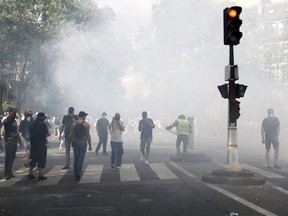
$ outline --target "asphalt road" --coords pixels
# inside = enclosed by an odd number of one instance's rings
[[[264,151],[259,147],[252,148],[244,147],[240,149],[246,154],[239,153],[241,165],[264,177],[266,181],[265,185],[250,186],[211,184],[202,181],[202,176],[223,168],[226,158],[225,147],[214,143],[198,143],[195,150],[190,150],[191,154],[197,152],[213,160],[204,162],[174,161],[175,151],[174,140],[155,140],[152,146],[149,165],[144,164],[140,159],[139,145],[138,140],[127,139],[124,143],[125,149],[121,170],[111,170],[110,165],[110,157],[101,155],[96,156],[94,150],[87,152],[83,169],[83,176],[80,182],[75,181],[73,177],[73,170],[64,171],[60,168],[64,165],[64,152],[59,150],[57,141],[50,141],[48,152],[47,168],[45,170],[48,180],[39,182],[27,180],[27,168],[23,167],[24,152],[19,149],[14,166],[14,172],[16,178],[8,181],[0,179],[0,216],[57,215],[69,216],[73,215],[126,216],[188,216],[192,215],[199,216],[237,216],[278,215],[284,216],[288,215],[288,177],[287,160],[281,158],[280,163],[283,167],[281,170],[267,169],[264,162]],[[3,175],[3,153],[0,153],[0,175]],[[95,139],[93,149],[95,149]]]

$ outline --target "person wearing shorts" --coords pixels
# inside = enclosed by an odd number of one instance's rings
[[[274,151],[274,168],[278,169],[282,168],[277,164],[278,160],[279,152],[279,139],[280,127],[280,123],[278,118],[274,116],[274,110],[271,108],[267,110],[268,116],[263,120],[262,125],[261,131],[262,143],[265,144],[266,152],[266,157],[267,167],[269,168],[273,168],[270,164],[270,153],[271,145],[273,145]]]

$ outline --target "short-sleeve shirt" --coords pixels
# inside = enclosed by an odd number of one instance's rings
[[[98,129],[100,134],[108,134],[108,129],[107,129],[109,125],[109,121],[105,118],[104,117],[100,118],[97,122],[96,126]]]
[[[277,137],[278,133],[278,128],[280,125],[279,119],[276,117],[267,117],[263,120],[262,125],[263,129],[264,128],[265,135],[265,139],[275,139]]]
[[[62,126],[63,124],[65,128],[64,129],[65,137],[69,137],[68,136],[70,132],[71,126],[74,120],[78,120],[78,116],[77,115],[73,115],[73,117],[72,117],[69,115],[65,115],[62,120]]]
[[[148,119],[141,119],[139,122],[139,128],[141,131],[140,139],[145,139],[152,138],[153,136],[153,135],[152,131],[155,126],[152,119],[146,118]],[[147,122],[148,120],[150,123],[150,124]],[[153,126],[149,125],[152,124]]]
[[[29,130],[31,146],[34,149],[41,149],[41,148],[46,146],[47,136],[46,136],[49,132],[48,133],[48,129],[46,125],[43,121],[37,120],[36,120],[30,125]]]
[[[118,127],[116,126],[116,122],[111,128],[110,131],[111,137],[111,141],[116,142],[123,142],[122,139],[122,130]],[[119,121],[121,126],[124,127],[124,124],[121,120]]]

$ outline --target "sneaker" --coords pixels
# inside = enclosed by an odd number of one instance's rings
[[[275,169],[281,169],[281,167],[276,164],[274,166]]]
[[[103,155],[109,155],[109,153],[107,152],[103,152]]]
[[[115,167],[116,166],[111,165],[111,169],[113,169],[114,171]]]
[[[29,162],[25,162],[24,165],[25,168],[28,168],[29,166]]]
[[[82,180],[81,179],[81,175],[80,174],[76,174],[75,176],[75,180],[78,181]]]
[[[140,159],[140,161],[144,161],[145,160],[145,156],[143,154]]]
[[[36,178],[35,175],[31,174],[28,174],[28,180],[34,180]]]
[[[7,175],[5,176],[6,180],[9,180],[13,177],[11,175]]]
[[[116,170],[118,170],[122,167],[118,166],[117,165]]]
[[[148,160],[145,160],[145,164],[149,165],[147,164],[149,164]]]
[[[39,181],[43,180],[47,180],[47,177],[45,176],[39,176],[38,179]]]
[[[66,165],[61,169],[65,170],[66,169],[70,169],[70,166]]]

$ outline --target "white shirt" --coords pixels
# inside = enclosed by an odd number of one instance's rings
[[[110,130],[111,137],[111,141],[116,142],[123,142],[122,139],[122,131],[115,122],[114,125],[110,128],[109,132]],[[120,119],[119,123],[120,123],[123,128],[124,126],[124,124]]]

